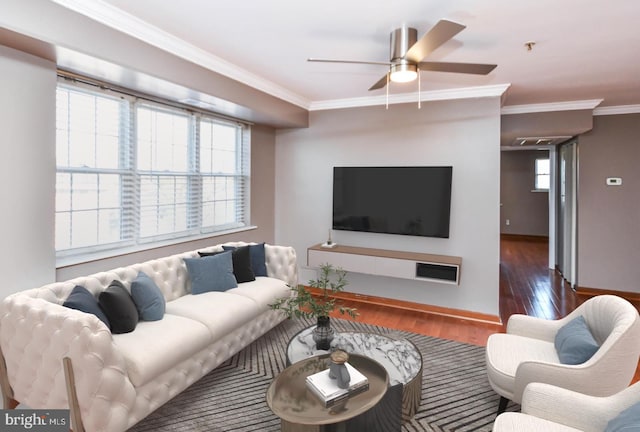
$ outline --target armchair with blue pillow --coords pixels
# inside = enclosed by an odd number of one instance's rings
[[[640,318],[636,309],[631,303],[619,297],[611,295],[601,295],[589,299],[565,317],[558,320],[548,320],[522,315],[512,315],[508,321],[506,333],[492,334],[488,340],[486,350],[486,363],[488,379],[491,386],[501,397],[498,413],[504,412],[509,400],[518,404],[522,402],[524,390],[531,383],[547,383],[587,395],[603,397],[612,395],[626,388],[631,383],[637,367],[640,354]]]

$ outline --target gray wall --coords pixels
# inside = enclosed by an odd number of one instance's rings
[[[2,211],[0,215],[0,258],[3,282],[0,286],[0,299],[16,291],[52,282],[55,276],[54,233],[53,227],[55,171],[55,104],[56,71],[53,63],[4,47],[0,45],[0,117],[2,124],[0,131],[0,143],[3,155],[0,159],[0,175]]]
[[[578,285],[582,287],[635,292],[640,292],[640,153],[640,114],[595,116],[593,130],[579,137],[578,210]],[[604,183],[607,177],[620,177],[624,180],[622,186],[608,186]]]
[[[385,166],[390,165],[453,165],[453,175],[450,239],[444,239],[339,231],[333,231],[333,238],[338,244],[462,256],[461,286],[353,274],[349,275],[348,291],[498,315],[500,132],[500,99],[490,98],[424,103],[421,110],[415,104],[393,105],[387,111],[383,106],[311,112],[309,129],[278,130],[276,136],[276,237],[281,242],[293,245],[301,258],[300,263],[305,264],[306,248],[325,241],[332,222],[332,167],[339,165]],[[299,279],[304,282],[316,275],[313,271],[303,268]]]
[[[549,236],[549,194],[545,192],[532,192],[535,185],[535,159],[548,157],[548,151],[528,150],[522,151],[501,151],[501,179],[500,183],[501,211],[500,229],[501,233],[508,234],[543,236]],[[506,225],[507,218],[511,224]]]

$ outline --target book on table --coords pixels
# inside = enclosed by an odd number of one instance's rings
[[[338,387],[337,380],[329,378],[329,368],[320,372],[311,375],[306,378],[306,386],[324,403],[325,407],[330,407],[343,400],[361,393],[369,389],[368,378],[347,362],[345,365],[349,373],[350,377],[349,387],[345,389]]]

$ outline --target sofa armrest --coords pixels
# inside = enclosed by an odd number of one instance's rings
[[[640,385],[631,387],[610,397],[597,397],[576,392],[552,385],[540,383],[531,383],[526,388],[523,396],[522,407],[522,413],[548,420],[588,432],[600,432],[604,430],[608,422],[622,411],[640,400]]]
[[[518,365],[515,375],[514,402],[521,402],[524,390],[528,384],[535,382],[547,383],[585,394],[590,394],[596,396],[606,396],[611,395],[627,387],[631,381],[635,367],[629,368],[624,359],[611,353],[605,356],[597,352],[592,358],[583,364],[575,365],[537,361],[526,361]]]
[[[284,281],[292,288],[296,288],[298,284],[298,275],[296,251],[293,247],[285,246],[281,246],[265,244],[265,253],[267,273],[269,277],[280,279]]]
[[[34,409],[64,409],[69,407],[68,403],[63,362],[63,357],[69,357],[74,365],[76,388],[80,405],[80,411],[86,430],[99,431],[126,430],[128,413],[133,407],[136,392],[128,378],[124,359],[115,346],[109,329],[95,316],[75,310],[23,293],[17,293],[4,299],[0,306],[0,343],[6,364],[7,378],[16,400]]]

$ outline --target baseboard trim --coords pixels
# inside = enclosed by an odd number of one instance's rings
[[[502,323],[499,316],[458,309],[442,307],[419,303],[355,293],[345,292],[332,294],[331,297],[344,300],[369,304],[402,310],[420,312],[428,314],[477,322],[494,325],[501,327]],[[322,290],[318,288],[306,287],[313,295],[320,295]]]
[[[510,234],[500,234],[501,240],[524,241],[547,243],[549,242],[549,237],[547,236],[532,235]]]
[[[606,289],[577,286],[575,290],[578,295],[588,297],[593,297],[599,295],[609,294],[618,296],[624,298],[629,301],[634,302],[640,302],[640,293],[614,290]]]

